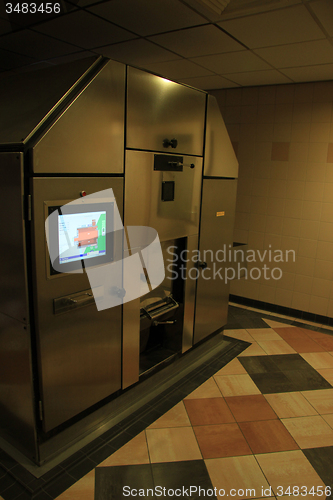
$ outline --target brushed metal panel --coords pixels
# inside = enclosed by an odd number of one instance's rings
[[[227,177],[238,178],[238,162],[220,111],[215,97],[209,95],[208,98],[207,112],[206,135],[204,166],[204,175],[214,177]]]
[[[122,369],[122,390],[139,381],[139,369],[140,347],[140,298],[139,298],[123,304],[123,355],[122,360],[123,364]]]
[[[202,167],[202,159],[195,157],[184,157],[184,163],[195,163],[195,168],[184,167],[183,172],[176,172],[154,171],[154,153],[134,151],[126,151],[125,201],[124,217],[126,226],[149,226],[157,230],[161,242],[172,239],[179,238],[198,233]],[[174,201],[161,201],[161,195],[162,181],[175,181],[175,196]]]
[[[232,179],[203,179],[202,210],[200,224],[200,237],[199,242],[200,260],[206,262],[208,267],[200,272],[197,284],[194,343],[198,342],[210,334],[223,327],[227,322],[228,305],[230,282],[226,280],[225,269],[228,265],[228,251],[232,250],[237,181]],[[224,215],[218,215],[224,212]]]
[[[4,314],[0,313],[0,433],[2,437],[19,449],[33,460],[37,460],[36,447],[35,424],[31,366],[30,343],[30,332],[29,325],[24,325],[23,323]]]
[[[201,156],[203,152],[203,135],[205,116],[206,93],[176,83],[129,66],[128,71],[128,97],[127,120],[127,148],[195,155]],[[162,147],[165,139],[171,140],[176,139],[179,143],[175,149]]]
[[[0,312],[12,317],[22,322],[28,322],[28,307],[26,273],[26,258],[25,237],[23,205],[23,153],[0,153],[0,167],[2,195],[0,199],[0,210],[3,229],[0,234]]]
[[[21,73],[9,78],[2,79],[0,83],[0,144],[15,144],[25,142],[29,136],[44,120],[55,107],[60,104],[67,93],[80,79],[96,61],[97,57],[92,57],[75,61],[62,65],[25,73]]]
[[[95,304],[64,313],[55,315],[53,311],[53,299],[87,290],[91,287],[86,273],[61,275],[47,280],[47,254],[44,224],[45,220],[44,201],[60,200],[72,200],[78,198],[80,191],[85,190],[88,195],[111,187],[114,192],[119,210],[122,214],[123,179],[118,177],[82,178],[44,178],[33,178],[33,219],[34,259],[36,280],[34,284],[39,363],[40,380],[44,414],[43,427],[46,432],[118,390],[121,386],[121,306],[98,311]]]
[[[184,311],[184,322],[183,333],[182,352],[184,352],[191,348],[193,344],[194,322],[196,287],[196,280],[192,278],[193,276],[193,268],[195,268],[195,262],[190,258],[198,248],[198,235],[192,235],[187,238],[187,247],[189,259],[186,263],[186,275],[185,288]]]
[[[125,65],[114,61],[109,61],[106,65],[64,112],[33,149],[34,171],[40,173],[123,173],[124,125],[125,83]]]

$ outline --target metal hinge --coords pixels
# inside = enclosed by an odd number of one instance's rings
[[[43,404],[41,400],[40,399],[38,407],[39,409],[39,417],[42,422],[43,420]]]

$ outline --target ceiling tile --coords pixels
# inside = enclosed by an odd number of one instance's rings
[[[45,59],[59,56],[75,52],[79,50],[77,47],[35,32],[31,30],[23,30],[21,31],[0,37],[0,48],[12,51],[20,54],[38,59]]]
[[[322,65],[318,65],[294,68],[283,69],[283,73],[294,81],[297,82],[306,82],[326,80],[333,80],[333,64],[326,64]]]
[[[323,64],[329,63],[333,61],[333,45],[327,40],[316,40],[318,41],[305,42],[260,49],[256,49],[254,52],[276,68],[282,68]]]
[[[328,32],[329,36],[333,36],[333,4],[332,0],[317,0],[309,4],[309,7],[314,13],[322,24],[325,30]]]
[[[9,51],[0,49],[0,71],[4,71],[9,70],[27,65],[37,61],[36,60],[36,59],[21,55],[10,52]]]
[[[298,5],[292,7],[278,10],[221,22],[218,24],[229,33],[250,48],[258,48],[312,40],[325,38],[324,34],[308,11],[304,5]]]
[[[178,0],[111,0],[89,8],[90,11],[95,13],[106,19],[140,35],[145,36],[207,23],[206,19],[196,13]]]
[[[0,18],[0,35],[2,35],[4,34],[12,31],[12,26],[10,22],[6,20]]]
[[[229,73],[260,70],[271,69],[269,65],[254,54],[249,51],[239,51],[241,52],[236,52],[191,58],[192,61],[203,66],[204,67],[221,75]]]
[[[225,75],[225,77],[237,83],[242,86],[249,86],[266,85],[277,84],[292,83],[292,80],[280,73],[276,70],[267,70],[265,71],[257,71],[242,73],[237,73]]]
[[[180,57],[144,39],[137,39],[96,49],[97,52],[107,57],[129,64],[141,66],[150,63],[174,60]]]
[[[190,78],[198,76],[202,76],[213,75],[210,71],[197,65],[190,61],[182,59],[179,60],[154,64],[149,64],[145,65],[145,69],[147,69],[167,78],[173,79],[186,78]]]
[[[125,30],[116,26],[85,11],[76,11],[76,12],[63,16],[37,26],[34,29],[43,33],[76,45],[86,49],[90,49],[112,43],[115,43],[134,38],[134,35]]]
[[[217,75],[208,76],[191,78],[181,78],[179,81],[182,83],[192,86],[192,87],[204,90],[217,89],[225,88],[238,87],[238,85],[224,78]]]
[[[193,57],[203,55],[221,53],[234,51],[247,50],[241,45],[214,25],[205,25],[198,27],[185,29],[172,32],[151,37],[150,39],[156,43],[185,57]]]

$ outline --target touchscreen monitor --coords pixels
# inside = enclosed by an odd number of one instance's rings
[[[91,211],[93,212],[73,213],[58,215],[58,234],[59,256],[59,264],[65,264],[83,259],[91,259],[106,255],[106,211]]]

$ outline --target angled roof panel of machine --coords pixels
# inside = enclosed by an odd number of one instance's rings
[[[56,66],[7,78],[0,81],[0,145],[16,145],[24,143],[32,133],[48,116],[53,109],[62,102],[68,93],[97,61],[98,57],[91,57],[59,66]]]

